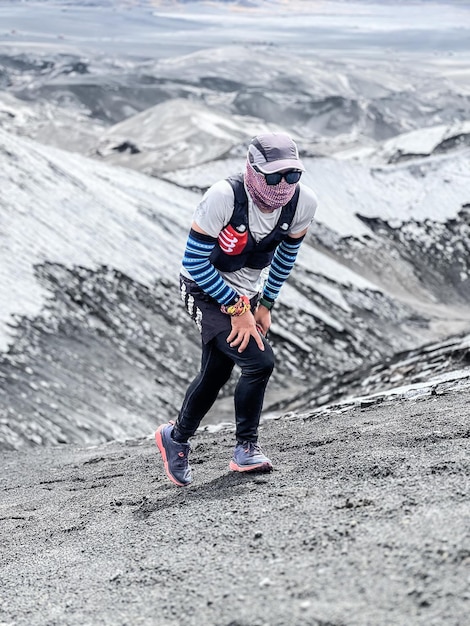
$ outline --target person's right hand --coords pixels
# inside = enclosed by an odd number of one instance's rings
[[[232,328],[231,332],[227,338],[227,341],[231,347],[238,347],[238,352],[240,353],[244,351],[248,345],[251,336],[252,338],[253,336],[260,350],[264,351],[264,345],[261,337],[258,331],[254,317],[251,311],[246,311],[245,313],[239,316],[232,316],[231,319]]]

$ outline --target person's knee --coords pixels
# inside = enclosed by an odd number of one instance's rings
[[[265,344],[265,350],[262,351],[257,348],[256,358],[245,368],[241,368],[248,374],[253,374],[260,375],[264,377],[269,377],[273,372],[275,364],[275,356],[269,344]]]
[[[263,367],[264,371],[270,375],[273,371],[275,366],[275,357],[273,352],[269,345],[269,349],[264,349],[266,350],[262,353],[263,355]]]
[[[271,346],[268,342],[264,341],[265,350],[261,350],[252,337],[247,347],[242,353],[238,353],[238,348],[230,346],[227,342],[225,333],[220,333],[214,340],[219,350],[229,358],[235,364],[241,368],[243,374],[253,376],[260,376],[269,377],[274,369],[275,363],[275,357]]]

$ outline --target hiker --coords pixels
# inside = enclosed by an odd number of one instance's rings
[[[202,338],[202,355],[200,371],[188,388],[177,419],[159,427],[155,435],[168,478],[178,486],[186,486],[193,480],[188,458],[190,450],[189,441],[214,403],[220,390],[229,379],[236,364],[241,372],[234,394],[236,446],[229,466],[232,471],[272,471],[272,463],[263,453],[258,443],[258,429],[266,387],[274,367],[274,354],[266,336],[271,324],[271,313],[282,286],[292,270],[299,248],[315,213],[317,202],[314,191],[299,182],[305,169],[300,159],[295,142],[285,133],[267,133],[256,136],[249,145],[244,173],[217,182],[208,189],[196,209],[183,258],[180,279],[181,296],[190,315],[199,328]]]

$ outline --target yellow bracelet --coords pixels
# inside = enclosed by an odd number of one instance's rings
[[[250,301],[246,295],[242,295],[235,304],[227,306],[223,305],[221,307],[222,312],[231,316],[240,316],[251,309]]]

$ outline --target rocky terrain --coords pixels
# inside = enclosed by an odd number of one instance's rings
[[[179,489],[167,480],[155,445],[150,438],[90,447],[65,446],[2,453],[0,524],[0,621],[8,626],[103,625],[122,626],[132,624],[171,626],[210,624],[220,626],[400,626],[461,626],[466,623],[470,599],[468,581],[469,558],[469,385],[437,386],[433,395],[398,394],[377,404],[371,401],[267,421],[261,428],[262,442],[276,469],[269,475],[242,476],[227,470],[234,439],[230,430],[198,434],[192,442],[193,486]]]

